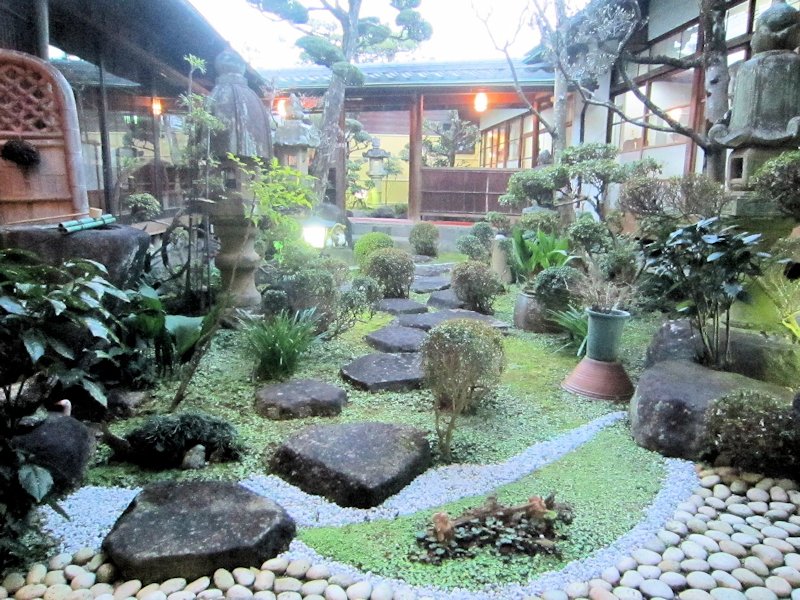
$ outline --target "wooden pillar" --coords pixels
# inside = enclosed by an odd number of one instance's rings
[[[48,0],[35,0],[34,10],[36,26],[36,48],[37,56],[45,61],[49,60],[49,44],[50,40],[49,31],[49,11]]]
[[[420,94],[416,94],[413,98],[410,110],[409,155],[409,186],[408,209],[408,218],[414,221],[420,220],[421,205],[422,181],[422,139],[424,104],[424,97]]]
[[[99,118],[103,181],[104,203],[103,209],[111,214],[118,215],[121,208],[114,202],[115,198],[113,193],[115,184],[112,167],[111,145],[108,127],[108,104],[107,89],[105,77],[105,63],[102,45],[98,49],[98,54],[99,92],[100,98],[98,114]]]

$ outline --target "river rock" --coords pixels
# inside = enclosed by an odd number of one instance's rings
[[[286,549],[295,532],[294,522],[280,506],[234,483],[196,481],[180,483],[161,482],[147,487],[135,497],[103,542],[103,548],[125,577],[153,581],[160,581],[175,577],[195,579],[220,568],[230,569],[243,565],[256,565]]]

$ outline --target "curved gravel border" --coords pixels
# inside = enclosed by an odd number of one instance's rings
[[[631,530],[609,545],[584,558],[569,563],[561,570],[544,573],[525,584],[512,584],[504,586],[488,586],[482,591],[474,591],[458,588],[447,590],[430,586],[411,586],[403,581],[366,573],[346,564],[330,561],[299,540],[294,540],[285,556],[290,559],[305,558],[316,564],[326,565],[334,574],[346,574],[357,580],[366,580],[375,585],[384,581],[395,589],[395,598],[402,598],[404,593],[410,598],[423,597],[435,600],[522,600],[547,590],[560,589],[572,582],[588,580],[599,576],[603,569],[614,565],[655,535],[672,516],[678,505],[690,497],[699,482],[693,463],[677,459],[666,459],[667,472],[659,492],[650,506],[646,509],[644,518]]]
[[[443,505],[467,497],[488,493],[500,486],[511,483],[532,472],[558,460],[593,438],[603,429],[623,419],[626,413],[619,411],[601,417],[550,440],[538,443],[501,463],[482,465],[450,465],[428,470],[396,494],[377,506],[369,509],[343,508],[318,496],[310,495],[274,475],[251,477],[241,482],[243,486],[274,501],[284,507],[301,527],[338,526],[377,520],[390,519]]]
[[[487,493],[500,486],[514,481],[561,458],[590,440],[602,430],[624,418],[625,412],[619,411],[601,417],[557,437],[534,445],[501,463],[485,465],[450,465],[429,470],[382,504],[370,509],[344,508],[321,497],[310,495],[275,476],[253,476],[239,483],[245,487],[280,504],[301,527],[336,526],[385,519],[390,519],[438,506],[467,497]],[[83,547],[98,548],[118,517],[142,488],[133,488],[86,486],[60,501],[59,505],[71,518],[67,520],[46,505],[40,509],[43,519],[43,529],[60,539],[63,551],[75,551]]]

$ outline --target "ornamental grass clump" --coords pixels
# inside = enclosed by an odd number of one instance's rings
[[[392,239],[388,234],[380,232],[370,232],[360,237],[355,243],[353,247],[354,258],[358,266],[362,269],[364,269],[366,262],[371,254],[377,250],[385,248],[391,248],[395,245]]]
[[[434,257],[438,255],[438,249],[439,231],[437,227],[430,222],[421,221],[413,226],[409,234],[409,242],[415,254],[426,256]]]
[[[315,332],[317,328],[314,310],[310,309],[291,315],[284,312],[263,320],[252,320],[244,324],[244,346],[247,357],[254,361],[253,374],[255,378],[267,380],[281,380],[289,378],[297,369],[300,356],[307,350],[316,339]]]
[[[369,258],[364,269],[366,275],[376,280],[380,286],[384,298],[408,298],[410,289],[414,276],[414,266],[413,259],[408,252],[393,248],[383,248],[372,253]]]
[[[707,410],[707,453],[718,462],[750,471],[776,475],[795,474],[800,466],[800,423],[794,423],[791,403],[755,390],[742,389],[714,401]]]
[[[438,325],[431,330],[422,347],[422,365],[425,381],[434,398],[435,426],[440,454],[444,460],[450,460],[452,439],[459,418],[463,413],[474,409],[498,384],[505,365],[502,335],[486,324],[475,320],[455,319]]]
[[[504,289],[502,284],[496,275],[484,263],[475,261],[468,261],[454,266],[451,278],[451,285],[455,294],[465,305],[466,309],[486,314],[493,314],[492,306],[496,298]]]

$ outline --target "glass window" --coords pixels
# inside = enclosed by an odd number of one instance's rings
[[[527,134],[533,132],[534,124],[534,119],[533,115],[526,115],[523,120],[523,133]]]
[[[682,46],[681,41],[681,34],[677,33],[667,37],[653,44],[651,52],[652,56],[665,56],[675,58],[679,58],[681,55],[681,50]]]
[[[726,39],[730,40],[745,34],[748,32],[749,2],[743,2],[729,9],[726,14],[725,24],[726,26]]]
[[[522,121],[520,119],[516,119],[511,122],[509,128],[509,140],[517,140],[520,138]]]
[[[545,150],[552,153],[553,149],[553,142],[552,137],[549,133],[542,129],[539,133],[539,137],[538,144],[540,153]]]
[[[681,33],[681,46],[679,52],[680,57],[685,57],[694,54],[697,50],[698,34],[699,28],[697,24],[696,24],[689,27]]]

